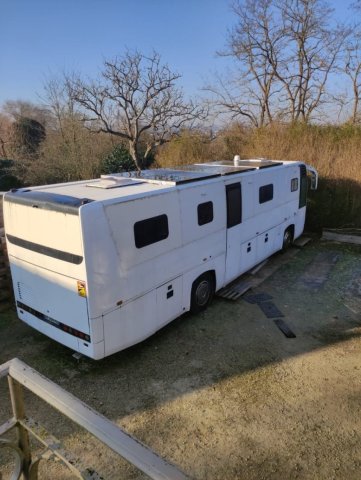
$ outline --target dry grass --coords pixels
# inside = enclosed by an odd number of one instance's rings
[[[300,124],[289,126],[276,124],[262,129],[249,129],[235,125],[221,132],[216,139],[212,140],[200,132],[193,133],[187,132],[166,145],[158,152],[157,161],[162,166],[186,164],[214,159],[232,159],[235,154],[239,154],[243,158],[262,157],[276,159],[302,160],[315,166],[322,177],[337,179],[351,179],[361,182],[361,127],[347,125],[338,127],[330,126],[309,126]]]
[[[337,227],[347,225],[361,226],[361,127],[349,125],[340,126],[284,125],[275,124],[269,127],[261,129],[250,129],[235,125],[228,128],[221,132],[216,139],[212,140],[202,133],[186,133],[168,144],[158,153],[157,160],[158,164],[164,166],[190,163],[220,159],[232,159],[235,154],[239,154],[242,158],[262,157],[276,159],[301,160],[316,167],[320,176],[320,184],[319,191],[311,196],[308,223],[309,228],[319,229],[325,226]]]
[[[287,127],[275,125],[269,128],[251,132],[250,138],[244,150],[246,155],[295,160],[302,160],[315,166],[323,178],[336,179],[351,179],[361,182],[361,128],[346,125],[341,127],[313,126],[298,125]]]

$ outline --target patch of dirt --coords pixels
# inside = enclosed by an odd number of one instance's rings
[[[251,293],[267,293],[284,316],[283,320],[295,334],[297,338],[286,338],[271,319],[267,318],[258,305],[241,300],[233,302],[217,298],[206,312],[196,315],[186,314],[143,343],[98,362],[83,358],[78,361],[72,358],[71,351],[31,329],[17,319],[14,311],[0,313],[0,363],[18,357],[90,405],[179,467],[192,478],[208,480],[359,479],[361,475],[361,313],[350,306],[350,300],[361,296],[359,286],[361,267],[361,249],[315,242],[305,248]],[[87,466],[95,469],[106,479],[140,479],[147,478],[82,430],[28,392],[25,397],[27,413],[38,420]],[[318,255],[339,252],[338,260],[327,272],[324,282],[315,289],[303,284],[302,277]],[[73,478],[57,464],[49,468],[44,462],[39,478],[56,480]],[[11,416],[6,381],[0,381],[0,424]],[[4,479],[8,478],[9,466],[4,457],[0,467]]]

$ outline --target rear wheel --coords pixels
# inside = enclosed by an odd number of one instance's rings
[[[292,245],[293,241],[293,231],[292,227],[290,227],[286,229],[284,233],[283,240],[282,251],[285,251]]]
[[[214,276],[210,273],[205,273],[199,277],[195,280],[192,287],[191,298],[191,312],[196,313],[206,309],[212,300],[214,295],[215,287]]]

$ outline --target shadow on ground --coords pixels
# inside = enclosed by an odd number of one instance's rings
[[[286,338],[271,318],[267,318],[258,305],[241,300],[231,302],[217,298],[206,312],[196,315],[184,315],[141,344],[97,362],[84,358],[76,361],[69,350],[29,328],[16,319],[14,311],[0,314],[0,363],[18,357],[126,429],[194,477],[201,479],[359,478],[361,461],[361,422],[354,419],[361,407],[360,392],[361,262],[360,249],[316,242],[303,250],[252,293],[268,293],[296,338]],[[107,478],[144,478],[83,432],[53,413],[38,400],[29,395],[28,412],[39,419],[74,451],[82,455]],[[320,254],[337,257],[329,269],[321,272],[316,260]],[[0,386],[1,422],[8,414],[6,384]]]

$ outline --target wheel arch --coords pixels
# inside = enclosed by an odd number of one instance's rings
[[[295,224],[291,224],[285,229],[285,233],[288,230],[290,230],[292,234],[292,240],[294,240],[295,234]]]
[[[216,288],[216,272],[212,269],[208,269],[210,270],[205,270],[193,280],[191,288],[190,301],[190,312],[197,313],[207,308],[207,307],[211,302],[213,298]],[[197,294],[199,291],[199,286],[204,283],[208,288],[206,286],[206,292],[208,292],[209,298],[204,305],[198,303],[200,298],[197,299]]]

